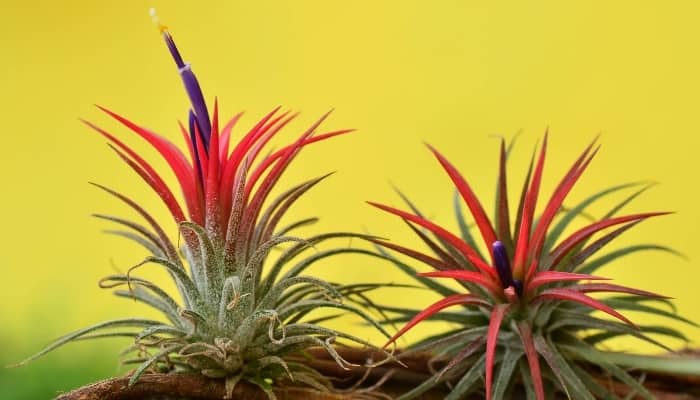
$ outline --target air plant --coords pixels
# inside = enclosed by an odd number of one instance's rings
[[[197,371],[208,377],[225,378],[229,395],[239,380],[251,381],[274,399],[273,387],[284,384],[305,386],[325,392],[331,387],[330,380],[304,363],[304,351],[311,347],[323,348],[343,369],[352,365],[340,356],[334,347],[335,340],[371,347],[370,342],[318,324],[330,317],[310,317],[310,312],[319,309],[336,309],[360,318],[390,337],[366,312],[342,299],[375,286],[366,284],[363,289],[335,284],[303,273],[316,262],[340,253],[363,253],[360,249],[334,248],[306,253],[309,248],[337,238],[368,238],[364,235],[346,232],[324,233],[303,239],[292,235],[295,230],[315,222],[317,218],[310,218],[279,227],[284,215],[297,200],[326,176],[307,181],[290,189],[273,199],[268,199],[271,191],[299,151],[307,145],[351,132],[343,129],[316,135],[316,130],[328,115],[321,118],[290,144],[262,156],[269,141],[294,119],[295,115],[275,109],[260,120],[229,150],[232,132],[242,114],[236,115],[220,129],[217,103],[210,115],[197,79],[189,64],[185,63],[169,31],[160,24],[163,38],[176,64],[191,103],[187,127],[180,125],[187,147],[187,156],[169,140],[109,110],[100,107],[104,112],[150,144],[164,159],[174,174],[182,194],[182,203],[150,163],[117,137],[90,122],[83,121],[107,139],[115,153],[156,192],[171,214],[183,238],[180,249],[151,214],[128,196],[101,185],[95,185],[125,203],[146,221],[146,226],[120,217],[97,214],[98,218],[112,222],[124,228],[108,231],[138,242],[152,254],[126,273],[107,276],[99,283],[102,288],[116,288],[115,295],[144,303],[162,313],[168,321],[133,318],[106,321],[65,335],[25,362],[33,360],[67,343],[79,340],[110,337],[131,337],[135,342],[124,351],[125,363],[138,365],[129,379],[132,385],[148,370],[175,371]],[[134,271],[146,265],[157,265],[167,271],[177,287],[182,302],[153,282],[134,276]],[[272,258],[270,250],[286,244],[285,248]]]
[[[457,235],[429,220],[401,193],[411,212],[375,203],[370,204],[403,219],[431,251],[427,253],[377,239],[378,250],[398,267],[444,297],[422,310],[413,310],[387,305],[382,308],[400,315],[393,322],[407,322],[386,344],[391,344],[420,322],[430,319],[457,323],[454,329],[433,335],[411,346],[409,352],[431,351],[436,355],[431,362],[435,375],[400,398],[415,398],[441,382],[447,382],[453,388],[447,399],[458,399],[480,388],[483,376],[486,399],[512,398],[517,382],[521,382],[529,399],[544,400],[546,393],[563,392],[573,399],[616,398],[612,391],[595,379],[589,366],[593,363],[614,379],[625,384],[645,398],[653,398],[644,386],[618,363],[614,353],[600,350],[600,345],[609,339],[629,335],[669,349],[647,334],[651,333],[686,339],[679,331],[659,326],[638,326],[618,311],[625,310],[654,314],[690,322],[656,305],[665,303],[671,305],[667,297],[646,291],[613,284],[594,274],[602,267],[625,255],[644,250],[674,251],[663,246],[642,244],[626,247],[596,258],[591,258],[616,237],[644,220],[668,213],[656,212],[617,216],[619,210],[644,191],[646,186],[625,199],[602,217],[565,236],[575,219],[588,216],[584,211],[596,200],[640,183],[619,185],[592,195],[571,208],[564,207],[565,200],[598,151],[595,142],[588,146],[560,181],[539,215],[535,214],[548,144],[546,134],[537,159],[533,154],[517,208],[517,217],[511,221],[505,162],[510,149],[502,140],[493,224],[467,181],[443,155],[429,147],[456,187],[455,210],[461,234]],[[482,253],[462,212],[461,199],[466,203],[488,255]],[[432,267],[436,271],[421,273],[389,253],[388,249]],[[430,278],[451,278],[461,285],[459,292]],[[599,292],[615,294],[601,299],[588,295]],[[461,311],[443,311],[457,305]]]

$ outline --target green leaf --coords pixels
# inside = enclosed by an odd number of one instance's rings
[[[572,399],[572,393],[575,394],[574,398],[584,400],[584,399],[595,400],[595,398],[588,390],[586,386],[572,369],[567,361],[558,351],[556,345],[550,341],[545,340],[542,336],[536,337],[536,345],[538,345],[538,350],[543,356],[554,372],[557,370],[565,382],[564,386],[566,390],[568,397]]]
[[[469,226],[465,220],[462,205],[461,206],[462,199],[457,190],[455,190],[453,197],[453,205],[455,217],[459,228],[462,239],[483,259],[484,257],[471,234]]]
[[[374,246],[380,254],[390,261],[402,271],[426,287],[445,297],[459,293],[454,290],[431,279],[419,276],[418,271],[388,254],[381,246]]]
[[[103,233],[122,237],[132,241],[142,246],[147,250],[153,255],[157,257],[165,257],[165,253],[157,245],[153,243],[149,240],[143,237],[132,232],[121,230],[102,230]]]
[[[599,398],[607,400],[619,400],[619,398],[602,386],[587,372],[582,368],[575,363],[572,363],[571,366],[573,370],[576,374],[586,386],[590,392]]]
[[[639,332],[646,334],[658,334],[674,338],[685,342],[689,342],[689,339],[681,332],[675,329],[669,327],[657,325],[643,325],[639,327]],[[585,337],[584,339],[586,343],[595,344],[629,333],[604,331],[599,333],[593,334]]]
[[[569,209],[553,228],[549,231],[544,249],[544,253],[549,253],[556,242],[566,229],[576,217],[581,215],[585,211],[587,207],[594,203],[598,200],[606,196],[627,188],[637,186],[645,182],[631,182],[610,187],[594,194],[585,199],[573,207]]]
[[[530,373],[529,365],[525,362],[520,361],[519,365],[520,375],[525,389],[526,399],[529,400],[536,400],[536,395],[534,387]]]
[[[634,368],[650,372],[655,372],[691,376],[700,376],[700,359],[693,357],[689,357],[665,355],[656,356],[650,355],[641,355],[616,352],[597,351],[597,359],[613,364]]]
[[[511,380],[514,370],[517,365],[519,360],[523,353],[520,351],[507,348],[500,365],[498,373],[494,382],[493,395],[493,400],[500,400],[504,399],[505,392]]]
[[[305,300],[289,306],[279,309],[279,316],[282,321],[296,322],[311,311],[322,308],[333,308],[348,311],[364,320],[379,331],[388,338],[392,336],[379,324],[370,316],[362,310],[350,305],[330,301],[314,300]]]
[[[654,400],[654,396],[636,380],[619,367],[613,363],[610,356],[591,347],[586,345],[565,345],[561,347],[568,351],[570,351],[587,360],[597,365],[614,376],[623,383],[636,390],[643,397],[648,400]]]
[[[225,274],[223,261],[215,250],[214,245],[204,228],[192,222],[185,221],[180,223],[180,230],[188,230],[194,233],[199,243],[199,250],[197,253],[201,258],[201,264],[204,268],[202,278],[202,282],[197,282],[197,274],[193,274],[194,282],[196,286],[207,300],[214,304],[219,303],[224,281]]]
[[[296,229],[310,225],[311,225],[319,221],[319,218],[315,217],[310,218],[306,218],[290,224],[278,230],[275,234],[275,236],[285,236],[290,232]]]
[[[290,287],[304,283],[309,284],[317,289],[323,290],[332,297],[339,300],[343,297],[341,295],[334,286],[320,279],[307,276],[294,276],[292,277],[286,278],[275,284],[265,296],[260,301],[256,307],[257,310],[259,310],[276,307],[282,293]]]
[[[184,346],[182,345],[175,345],[177,346],[166,347],[162,349],[147,360],[138,366],[131,376],[128,382],[129,387],[133,386],[138,380],[140,377],[149,367],[162,358],[167,355],[178,350]]]
[[[106,321],[73,332],[59,338],[47,346],[39,352],[35,354],[15,365],[16,367],[24,365],[39,358],[55,349],[92,332],[103,329],[118,327],[135,327],[133,328],[147,327],[153,325],[160,325],[162,322],[146,319],[130,318],[128,319],[122,319]]]
[[[430,377],[409,391],[396,398],[396,400],[405,400],[420,399],[422,395],[441,383]]]
[[[178,313],[179,305],[169,294],[154,283],[144,279],[136,277],[132,277],[122,274],[117,275],[111,275],[101,279],[99,283],[100,288],[107,289],[127,285],[131,288],[128,292],[115,291],[115,295],[122,297],[128,297],[145,303],[163,312],[173,323],[178,324],[180,321],[178,317]]]
[[[688,324],[694,327],[699,327],[697,324],[677,314],[641,303],[611,298],[606,298],[601,300],[604,303],[616,309],[629,310],[638,311],[668,318]]]
[[[418,353],[426,351],[434,352],[438,348],[442,346],[452,345],[456,343],[460,343],[464,346],[472,341],[477,337],[484,336],[487,330],[487,325],[456,331],[450,331],[429,336],[417,342],[410,345],[405,353]]]
[[[674,249],[664,246],[653,244],[638,244],[619,249],[609,253],[594,260],[577,269],[576,272],[580,273],[591,274],[603,266],[611,262],[627,255],[642,251],[646,251],[650,250],[657,251],[666,252],[683,258],[684,256]]]
[[[482,355],[464,375],[457,383],[450,393],[445,398],[445,400],[459,400],[470,391],[472,390],[479,379],[481,378],[485,363],[485,355]]]
[[[171,274],[181,292],[181,294],[186,303],[185,308],[194,308],[197,312],[205,309],[204,304],[194,283],[187,274],[184,269],[166,259],[151,256],[135,266],[130,268],[127,274],[128,276],[135,269],[150,263],[161,265],[163,267]]]

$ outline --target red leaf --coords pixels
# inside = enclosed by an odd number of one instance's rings
[[[440,271],[421,273],[417,274],[420,276],[438,278],[449,278],[471,282],[476,283],[488,289],[495,295],[502,298],[502,290],[495,281],[488,276],[481,273],[463,270],[446,270],[444,271]]]
[[[498,216],[496,229],[498,233],[498,237],[506,247],[512,257],[513,243],[510,227],[510,222],[508,198],[507,179],[507,170],[506,166],[507,156],[505,142],[502,138],[500,149],[498,184],[498,193],[496,211]]]
[[[649,213],[637,214],[613,218],[608,219],[591,224],[575,232],[561,243],[550,253],[551,263],[552,267],[556,266],[561,259],[571,250],[580,243],[587,239],[591,236],[600,231],[609,227],[636,220],[643,220],[650,217],[670,214],[667,212],[653,212]]]
[[[455,267],[454,265],[450,265],[442,260],[438,259],[432,257],[417,251],[413,250],[409,248],[398,245],[383,240],[369,239],[373,242],[382,246],[398,252],[415,259],[428,265],[436,269],[441,271],[445,270],[449,270]]]
[[[514,222],[513,234],[514,236],[514,241],[517,240],[517,236],[520,231],[520,225],[521,225],[524,206],[528,191],[528,187],[532,176],[535,161],[536,149],[531,158],[526,175],[520,194],[517,211],[516,218]]]
[[[460,265],[460,263],[454,256],[454,255],[443,249],[439,244],[434,241],[424,232],[409,221],[404,219],[403,220],[410,229],[434,252],[436,256],[444,262],[448,264],[455,265]],[[462,256],[458,257],[464,261],[469,262]]]
[[[294,143],[281,149],[277,160],[271,169],[260,184],[243,215],[242,226],[241,224],[243,238],[242,245],[249,242],[252,237],[254,224],[258,217],[261,208],[272,188],[300,149],[306,144],[313,141],[307,140],[314,132],[317,127],[329,116],[329,112],[324,115],[301,135]],[[250,178],[245,194],[249,194],[252,189],[255,185],[257,177]],[[238,250],[248,252],[250,249],[245,250],[241,249]],[[332,137],[327,134],[324,138]]]
[[[646,291],[637,289],[614,284],[598,283],[594,283],[590,284],[584,284],[567,287],[569,289],[584,293],[593,292],[610,292],[631,294],[646,297],[664,299],[672,299],[670,297]]]
[[[589,158],[588,155],[595,141],[590,144],[576,161],[558,185],[539,219],[532,236],[528,254],[529,259],[538,258],[544,243],[547,231],[551,223],[566,197],[579,178],[590,163],[597,152],[597,148]]]
[[[192,167],[187,160],[184,155],[175,145],[164,138],[146,129],[141,127],[113,112],[105,108],[99,106],[97,107],[124,125],[144,139],[161,154],[173,171],[182,189],[184,195],[190,208],[190,214],[200,215],[201,211],[198,206],[196,192],[195,179]],[[198,221],[193,219],[196,223]]]
[[[168,208],[176,223],[179,223],[186,220],[181,208],[177,201],[170,190],[156,174],[157,178],[155,178],[135,162],[126,155],[116,148],[111,145],[110,146],[124,162],[136,172],[156,193],[162,200]]]
[[[80,120],[84,123],[95,130],[125,152],[127,155],[113,147],[119,156],[146,181],[160,197],[169,209],[177,223],[184,221],[185,217],[180,206],[172,192],[153,167],[133,150],[115,137],[97,126],[85,120]]]
[[[586,274],[573,273],[554,271],[544,271],[535,273],[535,277],[526,284],[526,291],[531,292],[538,287],[546,284],[566,281],[589,280],[608,280],[609,278],[598,277]]]
[[[610,307],[578,291],[569,289],[555,288],[547,289],[542,292],[533,300],[534,302],[556,300],[572,301],[604,312],[636,328],[637,328],[635,324],[621,314]]]
[[[496,345],[501,324],[506,312],[510,306],[510,304],[498,304],[491,313],[487,335],[485,368],[486,370],[486,399],[490,400],[492,396],[492,389],[493,371]]]
[[[468,183],[452,164],[432,146],[428,145],[429,149],[433,152],[442,166],[448,174],[460,193],[463,199],[469,208],[472,215],[480,231],[487,249],[490,249],[492,245],[497,239],[492,225],[481,204]]]
[[[514,277],[521,279],[523,275],[529,243],[529,239],[541,181],[544,162],[546,156],[547,142],[547,134],[545,134],[539,157],[530,187],[525,198],[520,223],[520,227],[517,238],[513,266],[513,273]]]
[[[530,369],[530,375],[532,379],[537,400],[544,400],[545,398],[539,360],[539,356],[536,350],[530,326],[524,322],[520,322],[517,324],[519,333],[524,349],[525,353]]]
[[[401,217],[427,229],[453,246],[469,260],[477,269],[490,275],[495,278],[496,274],[494,270],[480,258],[476,251],[469,246],[462,240],[453,234],[441,227],[421,217],[384,205],[372,202],[368,202],[368,204]]]
[[[273,120],[262,129],[259,136],[255,138],[254,145],[248,150],[247,156],[249,159],[249,164],[252,166],[263,148],[278,132],[298,116],[298,113],[293,114],[288,116],[289,112],[285,112]]]
[[[234,188],[234,180],[238,170],[244,158],[259,136],[260,133],[267,122],[281,107],[276,107],[259,121],[241,140],[237,143],[226,161],[223,169],[220,190],[222,197],[222,212],[228,214],[231,208],[232,196],[231,190]],[[249,161],[248,166],[251,166]]]
[[[253,172],[250,181],[250,188],[254,187],[254,186],[268,168],[276,161],[284,156],[288,150],[297,145],[293,144],[282,148],[271,154],[264,159],[260,163]],[[325,140],[337,136],[353,132],[353,129],[347,129],[343,130],[335,131],[322,134],[312,137],[308,137],[301,141],[297,148],[293,153],[305,146],[309,144]]]
[[[446,297],[436,302],[417,314],[402,328],[382,347],[385,348],[394,342],[409,330],[422,321],[444,309],[451,306],[465,304],[471,304],[489,307],[490,305],[481,299],[471,294],[459,294]]]
[[[233,129],[242,116],[244,112],[239,112],[231,118],[227,124],[223,128],[221,132],[221,139],[219,149],[219,154],[220,160],[224,161],[228,159],[228,151],[230,142],[230,138]]]
[[[212,118],[212,127],[209,142],[208,156],[209,156],[207,171],[208,173],[205,188],[205,225],[208,231],[214,232],[219,239],[223,239],[222,224],[220,211],[219,194],[219,172],[220,174],[219,150],[218,100],[215,99],[214,108]]]

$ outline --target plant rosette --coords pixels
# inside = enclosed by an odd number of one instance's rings
[[[651,399],[653,395],[624,367],[647,368],[668,373],[700,373],[700,364],[697,359],[684,362],[676,358],[655,358],[603,351],[599,346],[611,339],[627,335],[649,342],[665,350],[671,350],[648,334],[668,336],[687,341],[682,332],[663,326],[636,325],[619,311],[627,310],[671,318],[695,325],[678,315],[667,297],[647,291],[614,284],[594,272],[630,253],[653,250],[677,253],[669,248],[655,244],[639,244],[621,248],[595,258],[608,243],[642,221],[668,213],[658,212],[618,215],[619,211],[650,186],[638,183],[617,185],[594,194],[572,207],[564,207],[565,200],[598,151],[595,142],[588,146],[561,179],[539,215],[535,215],[547,150],[546,134],[536,160],[533,154],[516,210],[518,215],[511,220],[506,166],[511,147],[501,140],[494,218],[493,223],[467,181],[441,153],[429,147],[456,187],[455,211],[460,231],[459,236],[426,218],[401,192],[411,212],[376,203],[370,204],[403,219],[429,249],[429,253],[382,240],[374,240],[381,255],[392,258],[393,264],[444,298],[422,310],[405,309],[388,304],[379,308],[399,315],[392,322],[406,324],[388,341],[389,345],[419,323],[429,319],[450,322],[454,328],[434,335],[411,346],[408,354],[426,351],[434,353],[433,365],[442,362],[431,378],[404,394],[399,399],[417,398],[443,381],[453,389],[445,399],[454,400],[483,389],[486,399],[511,399],[517,382],[522,383],[528,399],[544,400],[547,393],[561,392],[574,399],[614,398],[614,393],[593,376],[589,367],[594,364],[613,380],[626,385],[644,398]],[[642,187],[619,203],[603,216],[566,235],[575,219],[591,219],[585,210],[599,199],[635,186]],[[468,208],[486,252],[482,253],[462,211],[462,200]],[[436,271],[420,273],[387,250],[426,264]],[[462,291],[443,285],[437,279],[455,279]],[[604,298],[590,297],[594,293],[614,294]],[[449,307],[459,307],[459,311],[445,311]]]
[[[153,147],[171,169],[182,195],[180,200],[153,166],[118,137],[90,122],[82,121],[107,139],[111,148],[160,198],[172,216],[183,242],[179,249],[162,226],[151,214],[128,196],[101,185],[95,185],[125,204],[144,220],[145,224],[115,216],[96,214],[98,218],[114,223],[118,228],[107,232],[135,241],[150,252],[150,256],[123,274],[110,275],[101,280],[100,287],[117,290],[113,294],[143,303],[161,312],[167,322],[139,317],[106,321],[63,336],[21,364],[31,361],[65,344],[79,340],[125,337],[133,338],[133,344],[122,353],[124,363],[136,365],[128,380],[129,387],[135,385],[145,372],[198,372],[206,377],[225,379],[226,395],[231,396],[238,382],[245,381],[274,399],[276,389],[294,387],[325,393],[334,390],[331,380],[308,365],[307,349],[322,348],[343,370],[355,365],[339,355],[336,348],[344,342],[367,348],[374,348],[369,342],[348,333],[323,326],[323,322],[333,317],[309,315],[315,310],[326,309],[354,316],[375,327],[388,338],[389,334],[364,310],[348,301],[379,285],[335,284],[304,273],[318,262],[339,254],[372,252],[348,247],[322,248],[327,241],[352,238],[372,239],[366,235],[349,232],[330,232],[302,238],[293,233],[315,222],[317,218],[308,218],[282,226],[283,217],[296,201],[328,175],[306,181],[271,199],[270,194],[284,172],[304,147],[352,131],[345,129],[316,134],[327,113],[291,143],[271,152],[268,144],[297,115],[276,109],[263,117],[238,142],[232,143],[232,133],[242,114],[238,114],[220,127],[217,101],[210,115],[203,93],[190,64],[184,61],[171,35],[153,13],[191,102],[187,126],[179,124],[188,149],[183,152],[169,140],[105,108],[99,108]],[[176,285],[180,302],[157,284],[135,275],[136,270],[153,264],[165,270]],[[271,250],[282,247],[277,257],[271,256]]]

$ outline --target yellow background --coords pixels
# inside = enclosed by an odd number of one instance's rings
[[[326,128],[358,127],[358,133],[309,148],[284,178],[281,188],[331,170],[339,171],[294,208],[293,216],[319,215],[324,221],[313,230],[343,229],[373,232],[408,244],[417,244],[403,223],[364,204],[365,199],[400,205],[390,187],[389,180],[409,194],[434,220],[453,228],[450,182],[422,144],[424,140],[441,149],[464,173],[490,208],[494,185],[498,136],[524,132],[511,164],[511,189],[518,189],[532,146],[549,126],[551,149],[545,176],[545,196],[584,146],[600,132],[603,149],[571,196],[572,201],[617,183],[645,179],[661,182],[625,211],[672,210],[678,214],[646,222],[621,238],[617,245],[649,241],[672,246],[689,256],[689,261],[662,254],[641,254],[625,258],[604,272],[621,283],[675,296],[681,314],[700,321],[696,243],[700,233],[700,193],[697,188],[700,76],[698,5],[693,2],[501,2],[489,5],[473,1],[325,1],[183,2],[3,1],[0,17],[1,219],[0,363],[12,363],[69,330],[108,318],[151,314],[141,307],[96,288],[100,277],[138,262],[143,254],[137,247],[98,232],[110,225],[90,218],[92,211],[129,215],[118,203],[85,183],[93,180],[130,193],[164,219],[167,215],[155,196],[104,145],[104,141],[77,121],[81,116],[108,128],[123,138],[136,139],[93,107],[98,102],[179,142],[176,120],[186,117],[187,101],[174,66],[146,12],[154,5],[198,75],[208,99],[219,96],[223,116],[246,109],[245,127],[279,104],[304,112],[284,137],[289,139],[329,108],[336,108]],[[115,372],[114,344],[80,344],[65,348],[26,368],[0,372],[0,382],[6,395],[45,397],[57,389],[71,387]],[[329,277],[345,281],[405,281],[395,269],[382,263],[355,258],[317,268]],[[422,305],[435,298],[426,293],[389,294],[384,299]],[[620,348],[648,351],[636,342],[622,342]],[[670,322],[693,338],[698,330]],[[596,207],[591,213],[599,216],[606,208]]]

